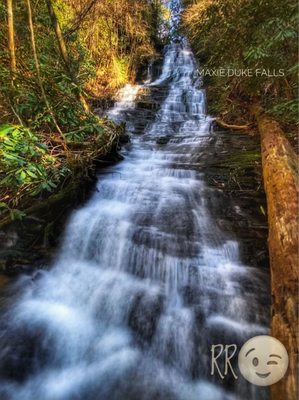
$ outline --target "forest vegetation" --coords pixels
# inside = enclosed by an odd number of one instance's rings
[[[0,151],[1,155],[0,174],[1,195],[0,202],[0,212],[13,218],[22,218],[22,210],[36,199],[47,197],[49,193],[59,191],[80,167],[87,167],[94,159],[106,154],[117,141],[119,132],[112,123],[94,114],[92,105],[95,100],[111,98],[119,87],[135,79],[142,65],[156,54],[156,50],[160,44],[158,34],[163,8],[158,0],[143,2],[136,0],[105,1],[89,0],[48,0],[44,1],[26,0],[20,1],[8,0],[0,4],[0,18],[2,26],[0,34],[0,76],[1,82],[0,105]]]
[[[206,0],[198,0],[194,1],[184,0],[185,8],[183,15],[183,27],[199,60],[202,68],[212,69],[253,70],[253,77],[239,76],[206,76],[205,81],[208,88],[208,101],[211,113],[218,116],[229,122],[236,122],[240,125],[251,123],[249,107],[253,100],[259,101],[264,110],[289,129],[294,130],[298,120],[298,31],[297,27],[298,15],[298,3],[294,0],[281,1],[241,0],[236,1]],[[280,69],[282,76],[278,76]]]

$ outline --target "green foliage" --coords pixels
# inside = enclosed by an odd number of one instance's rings
[[[20,126],[7,124],[0,126],[0,154],[1,158],[0,165],[0,185],[3,187],[24,189],[32,195],[36,195],[43,190],[51,191],[55,189],[61,177],[69,171],[65,168],[57,168],[57,164],[55,158],[49,154],[48,150],[46,145],[40,142],[38,138],[27,128]]]
[[[97,96],[112,92],[130,80],[134,79],[139,66],[155,53],[153,43],[158,40],[160,15],[163,9],[159,0],[148,3],[135,0],[105,0],[95,3],[89,10],[90,0],[77,1],[71,0],[51,0],[64,37],[70,63],[68,71],[59,51],[58,44],[45,1],[32,3],[33,19],[37,52],[43,85],[50,105],[54,113],[59,126],[65,133],[81,128],[81,121],[85,119],[83,107],[78,100],[80,96],[90,94]],[[26,2],[14,2],[15,37],[17,45],[17,72],[12,89],[10,80],[6,30],[2,28],[0,35],[0,78],[3,83],[0,98],[0,123],[15,122],[15,116],[7,99],[13,99],[14,109],[23,121],[35,130],[55,132],[57,129],[42,97],[39,83],[37,77],[28,28]],[[6,24],[6,7],[1,3],[0,10],[0,18],[3,28]]]
[[[92,158],[97,146],[107,151],[117,136],[109,124],[100,120],[87,108],[87,102],[90,106],[94,98],[112,96],[116,89],[130,80],[134,80],[139,66],[155,54],[155,45],[159,44],[158,34],[160,17],[162,10],[161,1],[140,2],[139,0],[105,0],[101,1],[81,0],[51,0],[62,34],[62,42],[57,39],[46,1],[31,1],[36,50],[39,67],[37,69],[28,23],[28,13],[26,1],[13,1],[14,34],[16,53],[16,73],[12,75],[10,69],[10,61],[7,31],[7,14],[5,2],[0,2],[0,20],[2,28],[0,32],[0,79],[1,83],[0,100],[0,213],[9,212],[12,219],[22,217],[22,212],[15,208],[23,198],[28,200],[29,195],[42,197],[48,193],[58,190],[74,171],[76,162],[83,164]],[[61,51],[63,41],[67,52]]]
[[[117,58],[113,57],[112,62],[112,67],[113,75],[110,80],[109,85],[112,87],[119,87],[123,85],[128,81],[129,77],[129,58],[127,57]]]
[[[10,216],[10,218],[13,222],[15,220],[19,220],[23,219],[26,215],[27,214],[22,211],[18,210],[19,209],[10,208],[7,203],[4,202],[0,202],[0,215],[5,212],[8,211]]]
[[[185,0],[186,8],[183,15],[183,26],[200,61],[202,67],[211,69],[228,68],[243,70],[250,69],[254,71],[258,69],[263,69],[268,72],[262,75],[253,73],[253,77],[212,77],[209,82],[212,89],[213,96],[220,104],[222,111],[230,107],[230,100],[246,102],[253,98],[260,98],[266,109],[273,111],[284,122],[296,122],[297,117],[294,112],[298,86],[296,69],[298,45],[297,41],[298,35],[297,31],[298,9],[296,0],[274,0],[270,1],[262,0],[199,0],[193,1]],[[284,76],[275,76],[279,70],[284,70]]]
[[[75,142],[79,142],[77,143],[83,142],[85,137],[89,135],[101,135],[104,133],[104,129],[102,125],[100,125],[98,120],[93,116],[89,115],[90,116],[83,121],[82,122],[81,127],[72,131],[67,132],[66,137],[68,141]]]
[[[298,113],[299,107],[298,98],[296,98],[296,99],[288,101],[281,101],[269,108],[268,111],[270,113],[277,117],[277,119],[281,119],[287,122],[292,123],[296,122],[298,119]]]

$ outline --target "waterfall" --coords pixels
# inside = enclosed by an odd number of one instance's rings
[[[143,135],[132,135],[130,144],[123,150],[124,160],[100,173],[96,189],[90,199],[81,209],[74,211],[67,226],[57,260],[49,270],[40,270],[31,276],[23,276],[15,283],[13,300],[2,312],[1,320],[0,377],[1,381],[0,398],[12,400],[180,400],[267,399],[267,391],[250,386],[245,380],[221,379],[210,374],[210,349],[212,344],[241,344],[250,337],[267,332],[266,320],[267,310],[263,310],[261,299],[265,291],[263,273],[255,268],[243,265],[240,259],[238,242],[227,238],[214,221],[208,206],[208,200],[215,192],[206,186],[203,173],[198,166],[198,155],[209,137],[212,118],[206,114],[205,94],[198,76],[198,66],[187,43],[169,44],[165,50],[162,72],[158,79],[140,86],[128,85],[120,92],[118,101],[107,115],[116,122],[126,122],[128,127],[136,125],[139,111],[135,100],[142,91],[162,92],[164,99],[158,111],[146,123]]]

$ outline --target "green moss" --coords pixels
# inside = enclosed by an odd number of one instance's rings
[[[209,168],[217,172],[217,175],[224,184],[227,189],[231,191],[237,190],[238,191],[257,191],[262,190],[261,177],[261,156],[258,149],[241,151],[231,155],[228,155],[224,158],[217,159],[210,164]]]
[[[233,168],[244,169],[252,167],[257,163],[260,163],[261,159],[261,153],[255,150],[253,151],[246,151],[235,154],[229,157],[226,162],[228,166],[229,165]]]

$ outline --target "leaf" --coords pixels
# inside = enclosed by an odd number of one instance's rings
[[[7,153],[4,153],[4,157],[7,159],[13,160],[15,161],[19,161],[20,159],[20,157],[19,156]]]
[[[14,127],[15,126],[8,124],[4,124],[6,125],[1,125],[0,128],[0,137],[2,137],[6,136],[8,132],[12,130]]]
[[[26,170],[27,174],[31,177],[37,179],[38,179],[38,176],[36,174],[29,170]]]
[[[288,73],[289,72],[297,71],[299,68],[299,63],[296,64],[292,66],[292,67],[288,69]]]
[[[40,186],[39,186],[31,192],[30,191],[30,196],[34,197],[35,196],[41,192],[42,190],[41,184]]]
[[[20,178],[23,180],[25,180],[27,175],[26,174],[26,173],[23,169],[20,174]]]
[[[48,150],[48,146],[44,143],[37,143],[37,145],[40,149],[47,150]]]
[[[52,181],[49,181],[47,182],[50,187],[55,188],[58,186]]]
[[[20,210],[16,209],[10,209],[10,215],[12,220],[19,220],[23,219],[26,215],[26,213]]]
[[[266,216],[266,213],[264,208],[261,204],[260,206],[260,210],[263,215]]]

